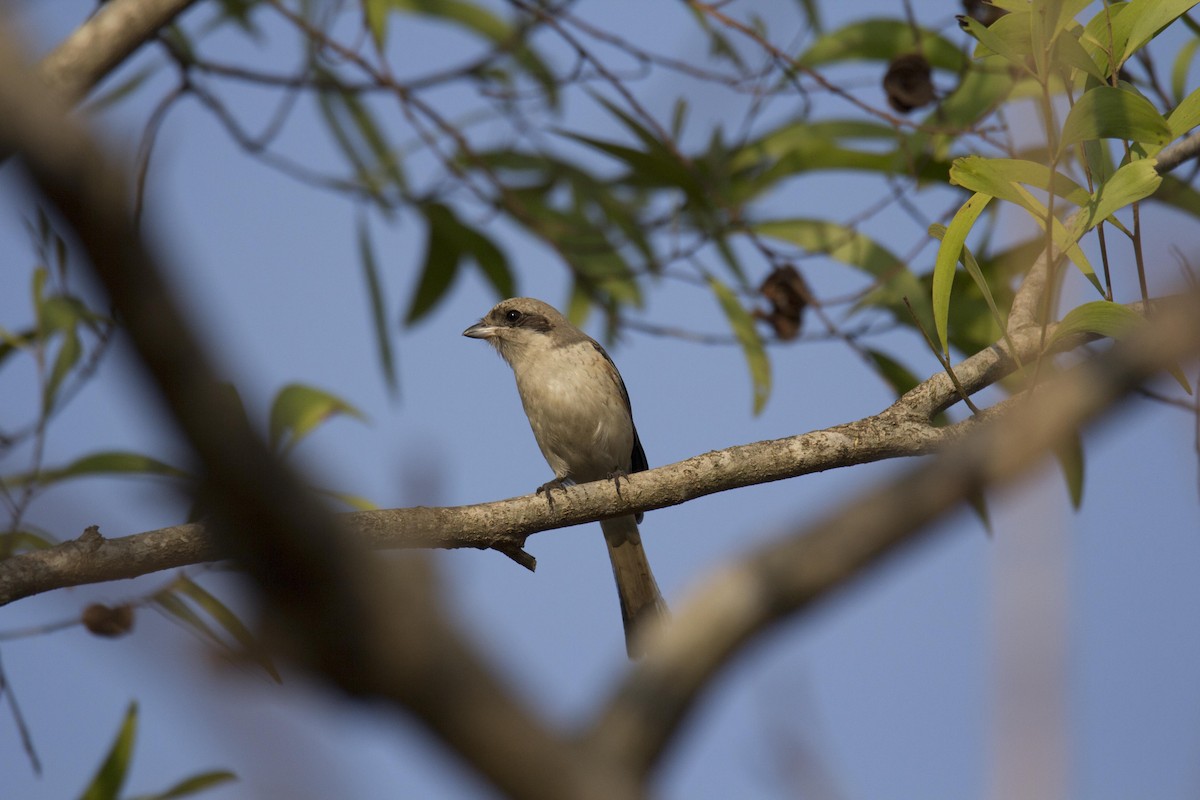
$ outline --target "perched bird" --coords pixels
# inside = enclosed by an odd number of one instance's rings
[[[616,367],[601,345],[576,327],[550,305],[532,298],[511,298],[498,303],[486,316],[463,332],[464,336],[490,341],[513,370],[523,406],[538,445],[556,477],[538,489],[548,493],[565,485],[623,476],[649,468],[634,425],[628,393]],[[666,615],[666,606],[647,561],[637,524],[643,517],[640,513],[601,521],[617,587],[629,657],[641,656],[641,630],[648,622]]]

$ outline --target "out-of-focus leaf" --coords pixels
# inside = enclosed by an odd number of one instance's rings
[[[143,83],[157,72],[161,66],[154,64],[142,67],[113,87],[104,91],[92,99],[88,100],[83,111],[85,116],[91,116],[114,105],[134,93]]]
[[[1065,147],[1086,140],[1104,138],[1125,139],[1152,145],[1165,145],[1172,137],[1171,126],[1145,97],[1127,90],[1110,86],[1095,86],[1083,94],[1069,111],[1061,132],[1061,146]]]
[[[492,284],[499,298],[513,297],[515,292],[513,276],[506,257],[501,249],[489,238],[474,228],[463,225],[459,237],[459,244],[464,254],[470,256],[480,269],[484,276]]]
[[[1196,52],[1200,45],[1200,38],[1192,37],[1181,45],[1174,60],[1171,72],[1171,87],[1173,96],[1177,102],[1182,102],[1186,88],[1187,81]],[[1179,135],[1173,120],[1172,121],[1172,131]]]
[[[754,319],[739,301],[737,297],[727,285],[710,275],[708,281],[745,355],[753,387],[753,412],[756,416],[762,411],[769,396],[771,388],[771,375],[770,364],[761,337],[756,329]]]
[[[38,338],[38,333],[36,329],[29,329],[12,333],[0,326],[0,363],[15,353],[32,345]]]
[[[380,507],[370,500],[358,495],[327,489],[317,489],[318,492],[356,510],[375,510]]]
[[[163,792],[150,795],[140,795],[130,800],[172,800],[193,795],[228,782],[239,780],[235,774],[226,770],[215,770],[197,774],[181,781]]]
[[[1122,64],[1135,52],[1151,40],[1164,28],[1195,5],[1198,0],[1132,0],[1121,14],[1112,23],[1115,50],[1118,55],[1118,64]]]
[[[69,479],[88,477],[123,475],[155,475],[174,478],[187,478],[189,473],[145,455],[128,451],[100,451],[80,458],[63,467],[44,469],[36,473],[25,473],[4,478],[4,482],[11,486],[21,486],[35,481],[43,486]]]
[[[937,255],[933,276],[932,301],[936,331],[943,354],[948,356],[948,321],[950,300],[954,276],[968,234],[978,218],[991,199],[990,195],[975,193],[956,213],[945,233]]]
[[[884,352],[873,349],[867,349],[867,354],[871,359],[878,373],[888,384],[899,398],[916,386],[921,381],[908,368]]]
[[[317,93],[318,103],[331,133],[348,160],[355,169],[356,176],[366,190],[383,203],[382,191],[389,184],[398,188],[406,186],[398,152],[382,133],[372,114],[359,97],[349,91],[326,89]],[[318,75],[332,79],[331,74],[318,69]]]
[[[394,394],[398,387],[398,381],[395,360],[387,318],[385,303],[378,267],[368,225],[365,217],[360,216],[358,227],[358,241],[360,258],[368,291],[369,304],[379,358],[387,386]]]
[[[58,545],[58,543],[54,538],[44,531],[23,530],[0,533],[0,559],[21,552],[45,549]]]
[[[248,656],[261,666],[277,683],[282,683],[282,679],[264,649],[245,625],[225,604],[190,578],[182,575],[176,582],[177,591],[188,597],[214,620],[237,642],[241,649],[241,654]]]
[[[1084,487],[1085,465],[1082,440],[1077,432],[1070,439],[1055,449],[1055,457],[1058,462],[1067,486],[1069,496],[1073,507],[1077,509],[1081,507]]]
[[[375,46],[378,51],[382,51],[386,43],[387,33],[387,16],[391,6],[390,0],[362,0],[365,24],[372,37]]]
[[[65,333],[57,354],[43,393],[42,409],[48,412],[53,406],[58,391],[63,381],[78,362],[82,354],[82,348],[79,337],[74,329],[70,329]]]
[[[302,384],[289,384],[281,389],[276,396],[271,408],[269,424],[269,439],[272,449],[287,453],[318,426],[333,416],[345,414],[366,422],[366,416],[356,408],[340,398],[326,391]]]
[[[219,785],[232,781],[239,780],[235,774],[226,770],[216,770],[200,773],[185,779],[163,792],[150,795],[140,795],[130,800],[171,800],[196,794]]]
[[[852,23],[820,37],[796,60],[800,66],[813,67],[836,62],[856,60],[889,61],[900,55],[915,52],[921,52],[933,67],[958,72],[966,68],[968,62],[958,46],[933,31],[921,29],[918,35],[910,24],[897,18],[875,18]]]
[[[1100,83],[1108,81],[1105,72],[1082,45],[1074,32],[1065,31],[1056,39],[1052,60],[1074,68],[1090,76]]]
[[[1168,116],[1168,121],[1173,137],[1177,138],[1182,136],[1198,125],[1200,125],[1200,87],[1185,97]],[[1193,39],[1190,43],[1200,45],[1200,39]]]
[[[438,203],[427,203],[419,207],[427,222],[427,236],[421,276],[405,319],[406,325],[412,325],[432,310],[443,298],[455,279],[461,260],[462,251],[457,234],[463,229],[454,213],[445,205]]]
[[[509,23],[481,5],[461,0],[387,0],[391,7],[398,10],[430,16],[463,27],[500,48],[508,50],[516,63],[524,71],[541,87],[552,107],[557,104],[558,84],[552,72],[536,50],[526,43],[518,40],[518,31]]]
[[[113,742],[107,755],[92,780],[82,793],[81,800],[117,800],[126,779],[136,736],[138,716],[138,707],[136,702],[132,702],[129,706],[117,735]]]

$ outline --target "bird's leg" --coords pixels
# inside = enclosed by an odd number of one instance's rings
[[[621,480],[628,480],[628,475],[624,470],[616,469],[607,474],[607,478],[613,481],[617,496],[621,498],[620,489],[620,484]]]
[[[552,490],[557,489],[561,491],[565,491],[568,485],[574,484],[569,478],[555,476],[555,478],[545,483],[538,487],[535,493],[539,495],[544,494],[547,500],[548,505],[552,510],[554,503],[552,495]]]

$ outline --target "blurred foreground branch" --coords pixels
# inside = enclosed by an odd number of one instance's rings
[[[20,49],[0,26],[0,148],[17,154],[33,185],[53,205],[80,242],[129,333],[140,358],[202,466],[205,498],[222,516],[209,532],[218,548],[242,562],[261,590],[269,622],[268,638],[293,659],[351,694],[385,698],[408,710],[507,795],[534,798],[623,798],[640,794],[618,772],[587,762],[578,746],[545,730],[515,699],[442,616],[418,561],[396,566],[401,575],[379,576],[380,567],[347,538],[335,535],[331,515],[251,432],[244,419],[227,413],[211,360],[187,325],[165,285],[155,249],[139,237],[134,224],[128,177],[69,116],[70,100],[57,94],[19,59]]]

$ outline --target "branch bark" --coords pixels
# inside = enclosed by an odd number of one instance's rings
[[[553,507],[542,496],[532,494],[488,503],[444,508],[414,507],[338,514],[338,529],[371,549],[447,548],[494,548],[511,555],[522,550],[528,535],[611,517],[676,505],[710,494],[885,459],[925,455],[960,436],[977,421],[973,419],[942,427],[932,425],[932,417],[958,401],[958,393],[944,372],[939,371],[879,414],[831,428],[780,439],[730,447],[629,476],[617,489],[612,481],[596,481],[555,493]],[[232,557],[234,553],[207,523],[190,523],[107,540],[91,537],[85,547],[73,541],[46,550],[27,552],[0,562],[0,605],[58,588],[135,577],[161,570]],[[969,394],[991,385],[1016,368],[1001,342],[954,365],[956,376]],[[1022,362],[1035,358],[1041,341],[1041,329],[1033,325],[1010,334]],[[1076,337],[1057,343],[1056,351],[1079,346],[1086,338]]]
[[[196,0],[110,0],[38,64],[38,72],[42,80],[67,102],[73,104],[79,101],[119,64],[163,27],[196,2]]]

